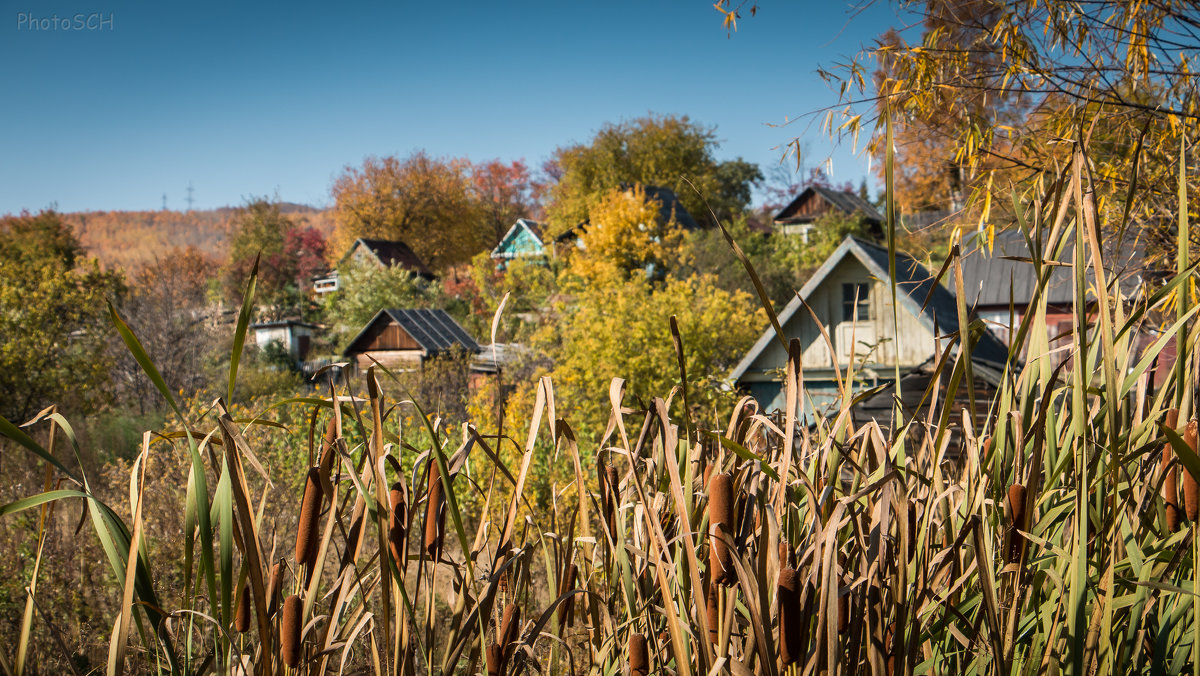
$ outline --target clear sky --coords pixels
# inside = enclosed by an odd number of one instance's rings
[[[814,165],[831,154],[834,179],[857,181],[868,172],[866,157],[832,146],[811,117],[781,128],[769,127],[836,101],[814,70],[844,59],[900,20],[890,6],[879,2],[854,17],[846,0],[814,3],[762,0],[756,17],[745,16],[730,39],[710,2],[407,2],[285,3],[176,0],[0,0],[4,8],[0,50],[0,214],[56,205],[61,211],[161,208],[184,208],[189,181],[194,187],[195,209],[235,205],[257,194],[318,206],[330,204],[329,186],[342,167],[359,164],[366,155],[407,154],[422,147],[435,156],[520,159],[538,167],[558,146],[587,140],[604,123],[655,113],[685,114],[718,130],[720,160],[741,156],[764,167],[780,161],[783,144],[798,135],[807,142]]]

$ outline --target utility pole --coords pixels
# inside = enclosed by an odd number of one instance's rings
[[[187,188],[187,196],[186,200],[188,205],[188,211],[191,212],[193,204],[193,189],[192,184],[189,180],[189,184]]]

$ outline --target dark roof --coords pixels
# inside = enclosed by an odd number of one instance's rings
[[[347,355],[358,352],[356,345],[378,321],[394,321],[420,345],[428,355],[447,350],[457,345],[474,354],[480,352],[480,347],[472,337],[449,315],[442,309],[385,309],[378,312],[375,316],[348,345],[343,354]]]
[[[541,241],[543,238],[544,226],[540,223],[531,219],[525,218],[521,218],[516,222],[525,226],[535,236]]]
[[[978,308],[993,306],[1009,307],[1010,301],[1019,308],[1032,302],[1037,283],[1028,243],[1020,230],[1009,230],[996,233],[991,253],[980,237],[966,248],[962,264],[965,301],[969,307]],[[1123,294],[1131,295],[1142,283],[1140,271],[1144,253],[1139,243],[1130,236],[1123,241],[1115,237],[1104,241],[1105,279],[1109,284],[1115,278],[1120,280],[1119,288]],[[1074,239],[1070,236],[1057,260],[1067,265],[1053,265],[1047,285],[1047,302],[1051,305],[1071,305],[1074,299],[1071,265],[1074,258]],[[1091,268],[1089,255],[1088,283],[1092,286],[1095,277]]]
[[[775,223],[801,223],[813,220],[811,216],[794,216],[804,202],[818,195],[835,208],[847,214],[852,214],[856,211],[860,212],[867,222],[881,223],[884,219],[875,207],[855,193],[848,191],[839,191],[814,184],[809,186],[778,213],[774,218]]]
[[[346,260],[360,244],[364,247],[383,265],[387,267],[398,265],[410,270],[419,275],[432,278],[432,274],[416,254],[404,242],[369,238],[359,238],[352,245],[342,260]]]
[[[660,215],[666,223],[674,216],[675,221],[683,228],[687,230],[697,230],[701,227],[692,216],[684,207],[673,190],[664,187],[629,183],[621,183],[620,190],[630,190],[636,187],[641,187],[645,192],[647,197],[657,200],[661,204]]]
[[[958,332],[957,304],[954,295],[938,283],[933,275],[914,258],[902,252],[897,252],[895,271],[898,295],[901,303],[924,324],[940,335]],[[889,280],[889,262],[887,249],[852,236],[847,236],[835,252],[828,258],[778,316],[780,326],[785,326],[808,298],[845,257],[854,255],[879,281]],[[1003,366],[1008,360],[1008,348],[989,331],[985,330],[973,348],[971,355],[972,360]],[[733,371],[730,378],[738,381],[775,338],[774,328],[769,326]]]

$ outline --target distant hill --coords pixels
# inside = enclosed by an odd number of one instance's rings
[[[232,221],[237,210],[231,206],[216,209],[184,212],[163,210],[155,211],[96,211],[64,213],[63,217],[75,230],[84,246],[107,268],[136,268],[175,248],[192,246],[219,259],[225,257]],[[333,231],[333,212],[291,203],[281,203],[281,211],[296,220],[306,222],[328,237]]]

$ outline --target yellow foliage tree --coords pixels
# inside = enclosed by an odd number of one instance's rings
[[[653,276],[660,272],[670,253],[677,248],[682,240],[683,231],[672,213],[668,219],[663,216],[661,202],[647,194],[640,185],[626,190],[616,189],[607,191],[589,210],[589,218],[581,238],[583,249],[572,256],[569,272],[587,282],[593,284],[603,281],[616,281],[635,273]]]

